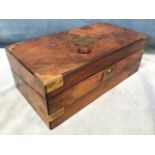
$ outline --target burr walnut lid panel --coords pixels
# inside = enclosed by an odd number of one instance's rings
[[[45,36],[35,39],[17,43],[9,46],[6,48],[10,56],[16,59],[21,65],[23,67],[33,76],[33,81],[28,79],[24,80],[30,85],[45,98],[46,94],[50,96],[56,93],[63,90],[68,88],[94,74],[105,67],[118,60],[131,54],[131,52],[135,52],[139,50],[144,48],[146,37],[142,34],[123,28],[114,25],[108,24],[95,24],[88,26],[54,34]],[[118,56],[116,56],[107,62],[102,59],[115,53],[119,53],[119,50],[121,54]],[[127,47],[131,48],[129,52],[128,50],[122,52],[121,50],[127,48]],[[39,84],[38,89],[36,85],[34,82]],[[20,66],[17,72],[20,72]],[[18,76],[24,76],[22,74]],[[95,67],[97,65],[100,67]],[[23,79],[26,77],[22,77]]]

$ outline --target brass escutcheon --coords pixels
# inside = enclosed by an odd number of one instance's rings
[[[112,65],[105,69],[104,72],[103,79],[102,80],[104,81],[108,79],[114,75],[115,73],[116,64],[115,64],[113,65]]]
[[[64,107],[61,108],[50,115],[49,114],[47,118],[49,122],[53,121],[60,116],[64,114]]]

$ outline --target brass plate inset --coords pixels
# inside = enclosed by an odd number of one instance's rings
[[[103,81],[107,80],[108,79],[114,75],[115,73],[116,64],[113,65],[105,69],[103,77]]]
[[[73,40],[73,41],[75,44],[84,46],[95,42],[96,40],[97,39],[87,36],[83,36],[85,37],[78,37]]]
[[[17,42],[13,44],[6,47],[6,49],[9,49],[7,50],[12,51],[15,47],[21,43],[22,42]]]
[[[48,121],[50,122],[54,120],[63,114],[64,114],[64,107],[62,107],[62,108],[58,110],[50,115],[46,116],[48,117]]]
[[[54,81],[53,81],[46,86],[46,93],[48,93],[52,92],[57,89],[61,87],[62,85],[63,87],[63,80],[62,76],[57,77]]]

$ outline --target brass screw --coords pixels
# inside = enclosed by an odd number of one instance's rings
[[[106,71],[109,73],[113,70],[110,68]]]

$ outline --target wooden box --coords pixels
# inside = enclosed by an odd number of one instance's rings
[[[52,129],[57,126],[90,103],[98,97],[137,71],[143,52],[146,41],[146,37],[142,34],[110,24],[93,24],[93,25],[45,36],[36,39],[20,42],[6,47],[7,54],[15,81],[18,89],[29,102],[34,109],[48,126]]]

